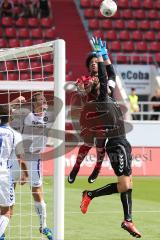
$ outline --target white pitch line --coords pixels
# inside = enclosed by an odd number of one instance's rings
[[[111,211],[103,212],[105,211],[101,212],[98,212],[90,211],[86,213],[89,214],[101,214],[116,213],[122,213],[122,211]],[[143,211],[133,211],[133,213],[160,213],[160,210],[156,211],[158,210],[145,210]],[[72,212],[66,212],[64,213],[69,215],[70,214],[82,214],[81,211],[76,211]]]

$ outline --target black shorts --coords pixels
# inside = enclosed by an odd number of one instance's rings
[[[119,138],[109,139],[106,145],[106,151],[110,160],[111,164],[112,167],[117,177],[118,176],[123,176],[121,175],[130,176],[132,172],[131,162],[132,164],[131,146],[127,140],[126,138],[121,138],[121,137]]]
[[[105,139],[103,138],[94,138],[89,136],[85,136],[87,137],[83,138],[85,144],[91,147],[96,146],[96,148],[105,148],[106,137]]]

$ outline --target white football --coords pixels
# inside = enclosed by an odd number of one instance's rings
[[[106,17],[110,17],[114,16],[117,10],[117,4],[112,0],[103,0],[100,6],[100,11],[102,15]]]

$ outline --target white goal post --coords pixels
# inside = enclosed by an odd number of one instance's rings
[[[61,133],[61,136],[56,135],[56,145],[62,145],[59,149],[59,157],[54,158],[54,208],[54,225],[53,223],[54,240],[64,240],[64,207],[65,173],[65,111],[65,41],[61,39],[53,41],[27,47],[16,48],[8,49],[4,49],[0,50],[0,64],[4,63],[4,66],[7,61],[16,61],[34,57],[38,55],[39,56],[50,53],[53,53],[54,77],[53,75],[54,81],[47,81],[47,79],[33,79],[29,79],[21,81],[21,77],[17,73],[18,79],[12,82],[8,76],[8,72],[4,74],[6,74],[6,79],[0,81],[0,91],[8,93],[10,90],[15,91],[49,91],[54,90],[54,96],[62,101],[63,105],[60,112],[56,117],[53,128],[57,130]],[[56,108],[56,100],[55,102],[54,108]],[[3,75],[3,72],[0,73]],[[43,69],[42,74],[43,76]]]

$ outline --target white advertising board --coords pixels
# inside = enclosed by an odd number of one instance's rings
[[[124,85],[127,94],[130,94],[131,88],[135,88],[138,95],[149,95],[151,91],[151,84],[152,74],[152,70],[154,66],[150,65],[117,65],[117,73],[120,75],[123,82],[123,87]]]

